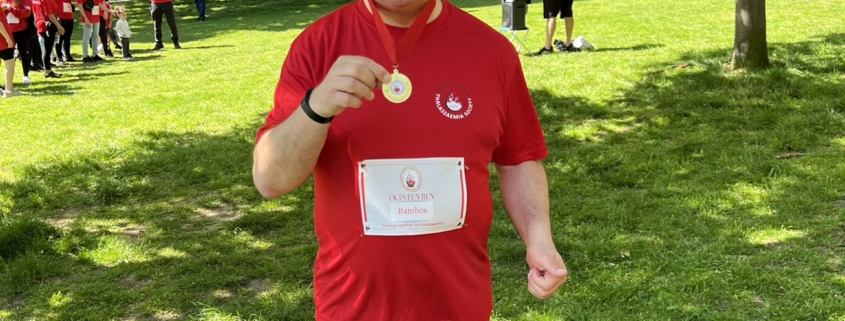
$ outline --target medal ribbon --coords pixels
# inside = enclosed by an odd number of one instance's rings
[[[367,0],[374,17],[375,24],[383,44],[390,59],[395,72],[398,67],[398,63],[411,49],[418,39],[432,14],[436,4],[437,0],[429,0],[426,4],[421,13],[417,16],[405,35],[401,39],[397,50],[396,44],[392,36],[389,32],[375,5],[373,0]]]

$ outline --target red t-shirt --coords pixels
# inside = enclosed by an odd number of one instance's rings
[[[314,270],[316,320],[488,320],[492,311],[491,270],[487,249],[487,240],[492,219],[492,198],[489,185],[488,164],[513,165],[544,158],[547,154],[543,134],[522,71],[517,53],[507,40],[483,22],[445,1],[441,15],[427,25],[415,46],[399,64],[399,70],[411,79],[414,92],[404,104],[388,103],[379,90],[375,100],[355,109],[348,109],[334,119],[315,169],[315,230],[319,245]],[[358,161],[377,159],[422,158],[428,157],[464,157],[466,164],[465,175],[467,196],[465,225],[459,229],[441,233],[401,237],[364,235],[358,184]],[[283,121],[297,109],[307,89],[317,86],[340,55],[367,56],[383,66],[391,66],[370,14],[360,0],[336,10],[304,30],[289,49],[275,93],[274,105],[256,139]],[[389,28],[397,42],[406,29]],[[448,98],[452,108],[459,107],[454,112],[446,108]]]
[[[2,23],[2,26],[8,34],[9,38],[12,42],[11,44],[7,43],[5,38],[0,35],[0,51],[9,49],[15,47],[14,36],[13,38],[12,31],[10,25],[6,19],[5,15],[9,12],[1,9],[0,11],[4,15],[0,19],[0,23]]]
[[[46,23],[50,21],[48,15],[54,15],[58,20],[58,9],[54,0],[32,0],[33,10],[35,14],[35,21],[38,33],[47,32]]]
[[[159,4],[165,3],[169,3],[173,1],[171,0],[151,0],[153,4],[154,3]]]
[[[64,20],[72,20],[74,19],[74,15],[71,0],[58,0],[57,3],[60,12],[59,15],[59,19]]]
[[[98,14],[96,15],[92,14],[92,11],[85,11],[83,7],[83,3],[87,1],[85,0],[77,0],[78,8],[84,12],[90,23],[99,23],[99,17],[102,12],[98,7],[97,11],[98,9]],[[105,0],[94,0],[94,2],[95,6],[99,6]],[[84,20],[81,21],[84,23]]]
[[[18,21],[15,23],[9,23],[11,30],[11,32],[15,33],[21,31],[26,30],[28,26],[28,19],[32,13],[32,4],[31,0],[22,0],[20,6],[15,5],[14,1],[10,0],[0,0],[0,4],[8,4],[12,6],[9,12],[3,12],[3,17],[0,17],[0,19],[7,19],[8,13],[11,13]]]

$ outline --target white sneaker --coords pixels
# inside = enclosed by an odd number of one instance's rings
[[[31,83],[31,82],[28,76],[23,76],[22,83],[22,84],[26,85],[30,85]]]
[[[9,98],[22,95],[17,91],[16,90],[8,91],[3,90],[3,94],[2,97],[5,98]]]

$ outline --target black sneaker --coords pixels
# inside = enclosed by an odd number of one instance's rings
[[[118,44],[116,44],[114,45],[116,49],[122,49],[122,46]]]
[[[565,43],[559,40],[555,39],[553,43],[558,52],[564,52],[566,49]]]
[[[158,51],[164,49],[164,47],[162,43],[158,42],[152,50],[154,51]]]
[[[541,50],[534,54],[534,56],[540,56],[549,54],[553,53],[553,50],[548,48],[543,47]]]
[[[64,60],[69,63],[72,62],[76,62],[76,61],[73,57],[69,56],[67,58],[66,56]]]
[[[178,42],[174,42],[174,49],[178,50],[181,49],[182,49]]]
[[[569,53],[574,53],[579,52],[582,50],[579,48],[575,48],[573,44],[569,44],[571,45],[565,47],[565,51]]]
[[[59,78],[62,76],[59,74],[54,73],[56,72],[50,72],[49,74],[45,74],[45,78]]]
[[[93,62],[94,61],[103,61],[105,60],[97,55],[96,55],[91,58]]]

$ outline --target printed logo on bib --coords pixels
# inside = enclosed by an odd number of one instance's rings
[[[400,177],[401,184],[404,190],[410,193],[414,193],[419,190],[422,184],[422,176],[420,172],[417,168],[413,166],[409,166],[404,169],[401,174]]]
[[[444,83],[437,91],[435,98],[436,106],[441,114],[450,119],[457,120],[463,119],[469,116],[473,109],[473,101],[470,95],[462,86],[454,83]]]

